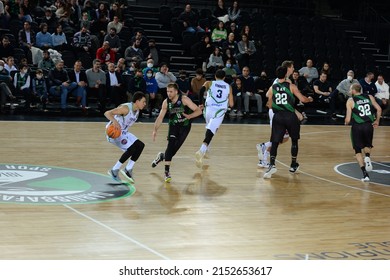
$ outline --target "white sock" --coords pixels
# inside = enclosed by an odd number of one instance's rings
[[[135,162],[130,159],[128,162],[127,167],[126,165],[126,170],[128,170],[128,171],[132,169],[133,169],[133,167],[135,163]]]
[[[200,152],[203,154],[205,154],[207,150],[207,145],[203,143],[201,147],[200,148]]]
[[[265,153],[263,155],[263,160],[264,162],[268,162],[269,154],[268,150],[267,152],[266,150]]]
[[[121,168],[122,164],[122,163],[118,161],[113,167],[112,169],[115,170],[117,170]]]
[[[266,141],[265,146],[267,149],[272,146],[272,142],[267,142]]]

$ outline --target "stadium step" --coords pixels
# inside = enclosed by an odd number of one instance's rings
[[[174,40],[174,38],[169,36],[160,36],[148,35],[149,40],[150,39],[154,39],[155,41],[161,43],[159,42],[166,43],[172,43]]]
[[[142,28],[147,29],[158,30],[162,29],[163,25],[159,23],[146,23],[140,22]]]
[[[172,37],[172,32],[168,30],[158,30],[148,29],[144,29],[145,34],[148,36],[161,36]]]
[[[174,55],[184,55],[185,51],[182,49],[161,49],[160,48],[161,52],[166,53],[166,54],[171,56]]]

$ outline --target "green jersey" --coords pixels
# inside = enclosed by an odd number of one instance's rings
[[[272,109],[276,112],[280,111],[284,111],[295,112],[295,97],[293,93],[291,92],[290,87],[290,83],[285,81],[286,82],[280,83],[278,82],[273,84],[272,87],[273,94],[272,99]]]
[[[356,95],[352,97],[352,98],[354,102],[354,106],[352,109],[352,120],[356,123],[363,123],[368,122],[373,123],[374,121],[374,115],[372,114],[373,110],[373,106],[370,99],[367,95],[365,95],[359,94],[361,95]]]
[[[183,104],[182,100],[182,96],[180,93],[178,96],[178,100],[174,104],[168,97],[167,102],[167,104],[169,116],[169,125],[174,125],[187,126],[190,124],[190,120],[184,117],[183,113],[189,114],[193,111]]]

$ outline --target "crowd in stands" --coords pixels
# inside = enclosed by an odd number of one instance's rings
[[[218,0],[213,13],[207,21],[200,21],[197,14],[188,3],[176,18],[172,27],[179,30],[184,44],[188,34],[196,38],[196,42],[190,46],[189,52],[196,58],[197,70],[190,75],[184,69],[177,72],[170,71],[167,56],[161,52],[156,41],[148,38],[142,29],[135,28],[125,15],[128,10],[123,0],[109,5],[103,2],[96,4],[92,1],[87,0],[83,3],[73,0],[57,0],[53,3],[42,1],[23,0],[20,2],[15,0],[1,1],[5,9],[0,9],[0,19],[3,29],[0,47],[0,104],[1,113],[5,112],[6,104],[22,106],[26,110],[40,110],[47,111],[47,104],[58,101],[62,113],[66,114],[70,95],[83,114],[88,114],[88,104],[92,97],[97,100],[99,110],[103,112],[110,106],[116,106],[131,99],[132,94],[138,90],[146,93],[148,104],[142,116],[157,116],[163,100],[166,96],[166,88],[169,83],[176,82],[182,94],[189,96],[195,103],[202,104],[204,97],[201,93],[201,88],[207,78],[212,79],[216,70],[223,69],[226,74],[226,80],[232,85],[235,104],[229,115],[235,117],[263,116],[267,99],[265,95],[272,82],[274,74],[261,68],[257,55],[261,50],[261,42],[255,38],[244,12],[240,7],[239,2],[235,1],[227,8],[222,0]],[[350,95],[349,88],[352,83],[360,83],[363,87],[364,93],[374,95],[383,109],[383,115],[389,114],[389,87],[384,81],[383,75],[378,75],[375,83],[373,73],[369,72],[359,80],[355,79],[353,70],[348,71],[346,79],[337,82],[332,75],[332,69],[330,63],[324,62],[317,70],[311,57],[307,57],[306,66],[294,65],[297,69],[290,78],[304,95],[313,97],[315,105],[335,118],[345,113],[345,102]],[[302,103],[296,105],[305,116],[305,109]],[[262,70],[250,70],[254,68]]]

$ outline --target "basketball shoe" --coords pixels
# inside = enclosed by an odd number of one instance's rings
[[[263,178],[268,179],[272,177],[272,173],[273,174],[277,172],[276,166],[275,168],[275,165],[269,165],[268,170],[264,173]]]
[[[120,171],[121,173],[129,182],[134,183],[134,181],[132,173],[132,169],[130,170],[129,170],[124,169]]]
[[[151,165],[153,168],[157,166],[160,162],[164,160],[164,154],[163,152],[159,152],[156,157],[153,161]]]
[[[204,155],[200,150],[195,153],[196,165],[198,168],[202,168],[203,164],[203,159]]]
[[[110,175],[112,179],[119,182],[121,181],[118,175],[119,171],[119,169],[114,170],[112,169],[111,169],[107,171],[108,175]]]
[[[171,177],[170,172],[165,172],[165,182],[168,183],[170,182],[172,178]]]
[[[263,160],[259,160],[258,164],[256,165],[259,167],[265,168],[269,167],[269,163],[267,161]]]
[[[368,174],[364,176],[361,180],[363,182],[369,182],[370,180],[369,176],[368,175]]]
[[[259,144],[257,144],[256,147],[258,152],[258,156],[259,160],[263,160],[264,158],[264,154],[266,150],[265,144],[263,143]]]
[[[369,172],[373,170],[373,169],[370,157],[366,156],[364,159],[365,164],[365,168],[367,172]]]
[[[289,172],[293,173],[297,173],[295,172],[298,171],[299,167],[299,165],[296,161],[295,165],[293,162],[291,165],[289,169]]]

